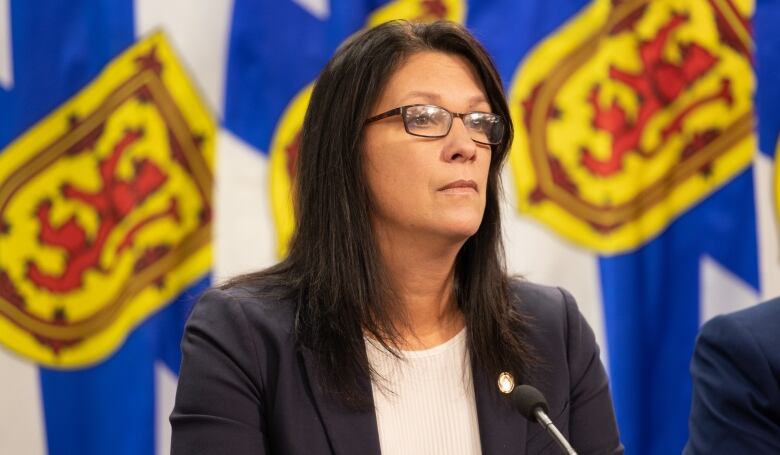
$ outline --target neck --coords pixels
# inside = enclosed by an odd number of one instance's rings
[[[458,307],[454,291],[454,270],[456,257],[465,240],[458,241],[424,238],[418,235],[398,234],[383,232],[377,236],[381,256],[395,293],[402,305],[403,317],[396,325],[401,336],[399,347],[404,350],[418,350],[430,348],[448,340],[458,333],[465,325],[464,317]]]

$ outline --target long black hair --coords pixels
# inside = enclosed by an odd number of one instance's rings
[[[523,336],[527,323],[512,305],[501,237],[499,205],[501,188],[500,173],[512,139],[511,120],[501,81],[489,54],[463,26],[443,21],[428,24],[392,21],[352,36],[336,52],[317,79],[305,117],[294,188],[296,227],[286,259],[269,269],[235,278],[225,285],[255,288],[262,297],[279,299],[295,305],[294,337],[301,348],[313,351],[325,391],[346,405],[364,409],[370,402],[370,391],[361,386],[362,379],[372,374],[365,352],[364,336],[367,332],[396,353],[400,335],[396,325],[402,312],[382,264],[371,222],[371,205],[361,149],[363,127],[390,76],[410,55],[428,50],[462,56],[474,67],[493,111],[506,118],[507,130],[501,143],[493,147],[487,186],[485,211],[479,230],[464,243],[456,258],[454,282],[458,306],[465,316],[471,362],[494,380],[502,370],[512,372],[516,378],[526,378],[534,358]]]

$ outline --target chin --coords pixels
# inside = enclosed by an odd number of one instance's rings
[[[465,240],[474,235],[479,229],[481,222],[481,217],[478,219],[461,219],[449,220],[449,223],[445,218],[440,225],[438,230],[444,235],[451,238],[459,240]]]

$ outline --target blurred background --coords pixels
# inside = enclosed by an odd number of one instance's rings
[[[392,19],[427,21],[446,19],[464,23],[491,53],[504,81],[517,135],[505,171],[504,235],[509,270],[531,280],[570,289],[595,332],[608,368],[622,438],[629,454],[678,454],[686,441],[691,388],[688,366],[699,325],[714,315],[749,306],[780,293],[777,142],[780,129],[780,3],[773,0],[397,0],[393,1],[329,0],[0,0],[0,454],[167,454],[172,407],[180,359],[179,340],[190,307],[206,287],[236,274],[266,267],[284,255],[293,224],[289,193],[302,121],[313,81],[339,44],[355,31]]]

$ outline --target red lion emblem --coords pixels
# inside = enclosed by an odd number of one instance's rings
[[[51,201],[47,199],[39,204],[36,212],[41,228],[39,240],[44,245],[62,248],[67,252],[65,271],[59,276],[49,275],[42,271],[34,261],[27,264],[27,276],[35,284],[54,293],[66,293],[82,286],[84,273],[88,270],[97,270],[103,273],[111,272],[100,267],[100,259],[109,236],[122,221],[138,206],[166,182],[167,176],[161,169],[148,159],[140,159],[134,163],[135,175],[130,181],[120,179],[116,173],[117,166],[125,151],[142,136],[143,131],[126,131],[107,159],[100,161],[98,167],[103,188],[95,192],[87,192],[67,182],[60,188],[64,198],[82,202],[94,208],[99,217],[99,227],[95,239],[89,240],[84,229],[73,216],[59,227],[54,227],[50,220]],[[169,217],[178,222],[176,197],[171,197],[168,209],[147,216],[129,229],[116,249],[117,254],[132,246],[134,237],[145,225],[162,218]],[[149,250],[144,255],[159,255],[159,251]]]

